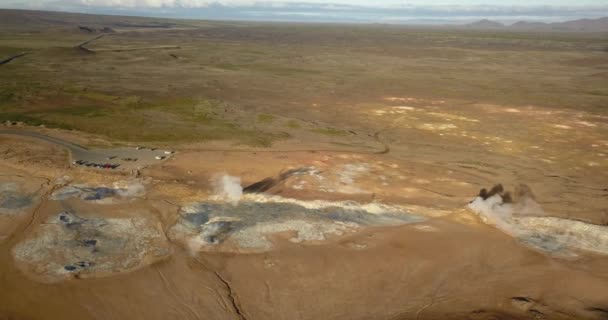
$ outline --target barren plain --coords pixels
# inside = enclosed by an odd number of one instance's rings
[[[195,21],[0,10],[0,59],[19,56],[0,66],[0,291],[0,319],[594,319],[608,319],[608,55],[608,35],[601,33],[570,33],[457,30],[376,25],[322,25]],[[77,161],[121,163],[117,169],[89,167]]]

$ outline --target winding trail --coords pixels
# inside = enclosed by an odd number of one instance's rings
[[[0,65],[3,65],[8,63],[15,59],[22,57],[29,54],[29,52],[24,52],[10,57],[3,60],[0,60]]]
[[[89,150],[85,147],[57,138],[35,132],[30,131],[16,130],[4,129],[0,130],[0,134],[11,135],[23,136],[36,138],[62,146],[70,150],[70,151],[85,152]]]
[[[38,139],[47,142],[60,146],[68,150],[72,157],[73,158],[83,158],[90,154],[95,154],[85,147],[57,138],[35,132],[28,131],[16,130],[5,129],[0,131],[0,135],[10,135],[19,136]]]
[[[87,45],[92,42],[104,37],[106,35],[104,34],[103,34],[96,37],[83,42],[77,45],[76,48],[77,48],[86,52],[90,53],[94,53],[96,52],[92,50],[85,47]]]
[[[380,139],[380,133],[386,129],[384,129],[374,133],[373,137],[375,141],[382,145],[382,149],[375,151],[362,151],[343,149],[299,149],[277,150],[242,149],[201,149],[197,148],[185,149],[183,151],[221,152],[238,152],[242,153],[249,152],[278,153],[307,152],[346,152],[356,154],[388,154],[390,151],[390,147]],[[31,131],[5,129],[0,131],[0,134],[20,136],[35,138],[61,146],[69,150],[74,158],[88,158],[86,156],[97,155],[97,153],[79,145],[57,138]]]
[[[272,153],[282,153],[305,152],[343,152],[355,154],[374,155],[388,154],[391,150],[389,145],[380,139],[380,135],[382,131],[389,130],[387,129],[383,129],[374,133],[373,137],[376,142],[382,145],[382,149],[375,151],[365,151],[342,149],[298,149],[276,150],[243,149],[237,149],[239,150],[231,149],[206,149],[196,148],[182,149],[185,151],[191,151],[214,152],[227,152],[244,153],[249,152]]]

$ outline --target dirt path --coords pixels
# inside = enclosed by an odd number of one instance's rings
[[[35,138],[61,146],[67,149],[71,152],[75,153],[88,151],[87,148],[70,142],[60,139],[49,136],[35,132],[19,130],[3,129],[5,130],[0,130],[0,135],[4,134],[5,135],[13,135],[27,137]]]
[[[105,33],[94,38],[83,42],[77,45],[76,48],[77,48],[86,52],[92,53],[96,52],[85,47],[87,45],[105,36]]]
[[[29,52],[26,52],[22,53],[15,55],[3,60],[0,60],[0,65],[3,65],[8,63],[15,59],[22,57],[29,54]]]

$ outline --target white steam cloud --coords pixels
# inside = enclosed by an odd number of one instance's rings
[[[214,190],[215,194],[226,201],[227,201],[234,205],[238,204],[243,195],[243,189],[241,185],[241,181],[239,177],[232,176],[224,174],[214,176],[211,180]]]
[[[512,202],[510,194],[502,192],[502,186],[497,193],[484,194],[484,191],[467,206],[478,215],[486,223],[495,226],[504,232],[518,239],[525,244],[544,251],[563,254],[568,248],[595,252],[602,254],[608,254],[608,227],[567,219],[546,216],[540,205],[535,200],[528,187],[523,185],[518,188],[516,195]]]

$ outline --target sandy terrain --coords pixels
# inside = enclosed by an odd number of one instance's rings
[[[374,149],[334,146],[305,137],[307,144],[294,149],[288,141],[266,148],[237,148],[225,143],[176,145],[176,156],[141,171],[141,176],[70,166],[65,150],[47,142],[3,135],[0,184],[1,279],[0,314],[3,318],[158,319],[605,319],[608,315],[608,245],[606,171],[606,120],[581,113],[558,113],[538,107],[499,108],[483,105],[446,111],[436,102],[389,97],[380,105],[359,107],[351,120],[356,132],[372,131],[367,122],[386,129],[363,140]],[[44,133],[77,142],[61,131],[48,130]],[[359,139],[360,135],[339,138],[344,144]],[[508,126],[527,127],[526,133],[508,130]],[[488,189],[501,182],[506,190]],[[476,197],[482,187],[489,190]]]

